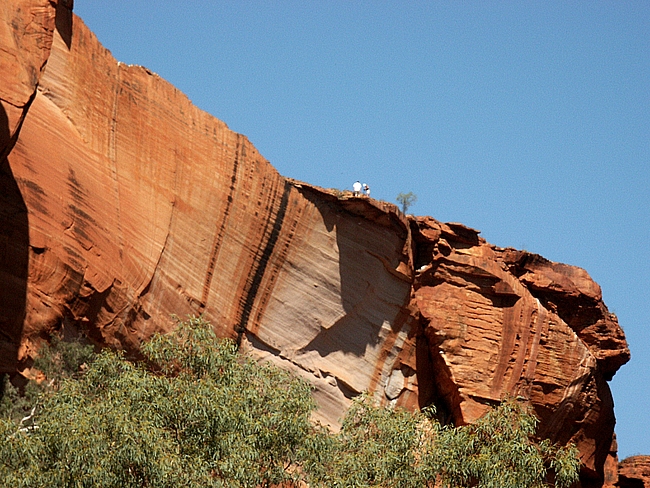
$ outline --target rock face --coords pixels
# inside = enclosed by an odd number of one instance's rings
[[[379,400],[412,408],[432,404],[455,425],[472,422],[506,396],[516,395],[531,403],[541,421],[540,435],[560,443],[575,442],[583,462],[582,487],[616,483],[613,403],[607,382],[629,358],[629,349],[615,316],[606,311],[599,288],[583,269],[551,262],[528,252],[494,247],[462,224],[445,224],[428,217],[406,217],[393,205],[283,178],[243,136],[233,132],[222,122],[194,107],[182,93],[147,69],[118,63],[71,11],[71,2],[10,0],[0,7],[0,348],[0,372],[14,373],[28,367],[40,340],[61,327],[82,329],[98,343],[135,352],[142,339],[175,326],[169,315],[205,314],[220,335],[236,338],[257,355],[295,371],[314,384],[320,420],[335,426],[354,395],[369,389]]]
[[[633,456],[622,461],[619,465],[619,477],[618,486],[621,488],[646,488],[650,487],[650,456]]]
[[[56,21],[56,6],[48,1],[17,0],[4,3],[0,10],[0,332],[0,371],[11,371],[15,369],[15,361],[21,341],[26,302],[29,249],[28,211],[20,188],[7,159],[15,144],[26,115],[36,95],[36,87],[50,53]]]
[[[580,448],[584,485],[603,483],[604,467],[611,450],[615,420],[611,394],[606,381],[630,358],[626,342],[615,316],[608,312],[602,301],[600,289],[582,269],[552,262],[523,251],[495,248],[479,237],[477,232],[457,224],[442,224],[429,218],[418,218],[413,221],[417,273],[414,284],[415,308],[419,311],[430,364],[426,366],[430,383],[426,389],[420,380],[420,402],[442,404],[455,424],[471,422],[482,415],[488,406],[508,395],[516,395],[531,402],[541,422],[539,435],[560,443],[573,442]]]

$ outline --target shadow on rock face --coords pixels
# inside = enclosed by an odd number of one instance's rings
[[[383,258],[388,262],[395,261],[391,266],[396,267],[397,261],[404,244],[403,238],[395,233],[384,230],[363,217],[349,214],[339,209],[333,209],[325,202],[306,194],[320,211],[328,231],[336,233],[339,262],[340,284],[340,294],[345,315],[313,339],[303,350],[308,351],[317,351],[322,357],[337,352],[363,357],[369,348],[375,348],[382,340],[382,328],[390,327],[394,333],[400,330],[406,317],[402,312],[408,302],[410,294],[410,283],[397,278],[387,271]]]
[[[6,111],[0,103],[0,373],[14,373],[16,365],[18,350],[25,317],[29,248],[28,215],[26,206],[8,161],[8,156],[15,142],[11,137]]]
[[[56,11],[56,28],[69,50],[71,48],[72,38],[72,34],[73,16],[72,12],[73,6],[73,0],[62,0],[57,4]]]

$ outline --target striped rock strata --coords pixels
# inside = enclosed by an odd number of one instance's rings
[[[646,488],[650,487],[650,456],[645,456],[639,455],[627,458],[619,464],[619,475],[618,488]]]
[[[295,371],[314,384],[320,420],[335,426],[354,395],[369,389],[379,400],[412,408],[432,404],[452,423],[470,423],[505,396],[516,395],[530,402],[541,420],[541,435],[559,442],[576,442],[583,461],[582,486],[601,486],[618,475],[605,470],[615,461],[613,404],[607,381],[630,357],[623,333],[603,303],[598,285],[581,269],[552,262],[525,252],[491,246],[473,230],[459,224],[445,224],[428,217],[404,217],[394,205],[293,181],[279,175],[246,138],[196,107],[178,90],[145,68],[118,63],[71,11],[70,2],[11,0],[0,8],[0,320],[0,372],[27,371],[39,340],[58,329],[82,329],[97,343],[135,352],[142,340],[175,326],[169,315],[205,314],[219,335],[236,338],[257,355]]]

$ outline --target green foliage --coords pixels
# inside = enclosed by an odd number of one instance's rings
[[[30,382],[26,385],[22,394],[9,380],[7,375],[0,376],[0,385],[2,394],[0,400],[0,418],[18,422],[23,418],[29,415],[31,410],[37,403],[42,387],[34,382]]]
[[[405,215],[408,210],[417,200],[417,195],[411,192],[406,193],[399,193],[395,199],[402,205],[402,211]]]
[[[91,361],[94,353],[94,347],[90,344],[86,343],[83,338],[80,338],[69,341],[64,341],[60,335],[56,334],[52,336],[50,343],[44,343],[39,350],[38,355],[34,363],[34,368],[42,371],[49,380],[57,382],[64,378],[71,378],[78,377],[83,365]]]
[[[422,436],[418,428],[420,423],[425,417],[421,414],[413,414],[402,409],[377,407],[369,396],[363,395],[356,399],[345,417],[340,433],[330,438],[329,450],[324,460],[325,468],[322,473],[314,473],[311,480],[313,485],[342,488],[353,487],[402,487],[406,488],[426,486],[426,479],[419,475],[416,450]]]
[[[524,405],[514,400],[504,401],[498,408],[490,411],[475,423],[458,428],[439,428],[436,441],[438,448],[428,460],[433,469],[441,475],[444,487],[467,486],[477,486],[482,488],[537,487],[548,486],[547,480],[554,479],[557,487],[568,486],[576,481],[579,465],[575,447],[561,448],[552,446],[546,441],[538,445],[531,440],[535,433],[537,420]]]
[[[368,396],[359,396],[345,417],[341,431],[336,435],[310,423],[310,415],[315,407],[307,384],[274,367],[258,363],[237,353],[235,344],[228,340],[218,341],[209,325],[200,318],[190,318],[169,335],[157,335],[142,347],[145,362],[129,362],[121,354],[106,350],[96,355],[83,374],[63,376],[57,388],[41,394],[39,410],[32,425],[26,426],[7,419],[0,421],[0,485],[20,487],[247,487],[296,486],[303,480],[313,487],[434,487],[535,487],[542,486],[549,473],[557,487],[568,486],[577,478],[576,450],[531,442],[537,420],[513,400],[492,411],[473,425],[458,428],[442,427],[428,411],[412,414],[403,410],[376,406]]]
[[[120,354],[106,350],[97,355],[82,377],[63,379],[58,389],[42,399],[42,407],[33,429],[16,429],[16,425],[5,421],[0,426],[0,436],[7,441],[0,448],[0,478],[2,486],[31,487],[163,487],[192,486],[237,487],[269,486],[298,477],[296,463],[305,441],[313,429],[308,417],[314,406],[308,385],[273,367],[262,365],[237,355],[235,345],[230,341],[218,341],[209,325],[193,317],[168,336],[156,336],[142,349],[149,364],[133,364]]]
[[[39,398],[47,391],[58,386],[59,382],[64,378],[70,378],[77,377],[83,365],[93,357],[93,346],[83,342],[83,338],[70,341],[63,341],[59,335],[53,335],[49,344],[45,343],[40,347],[37,358],[34,363],[34,368],[41,371],[46,377],[45,381],[38,382],[31,380],[24,387],[21,392],[10,382],[8,377],[4,374],[0,379],[0,418],[10,419],[18,421],[33,414],[39,405]]]
[[[536,445],[531,439],[535,432],[537,421],[525,406],[513,400],[506,401],[473,424],[456,428],[441,425],[433,419],[433,412],[428,410],[414,414],[398,409],[390,409],[376,406],[368,396],[362,396],[356,400],[345,419],[340,434],[332,440],[323,475],[314,477],[315,486],[342,487],[427,487],[532,488],[548,486],[565,487],[577,481],[579,464],[576,449],[572,447],[563,448],[552,446],[546,441]]]

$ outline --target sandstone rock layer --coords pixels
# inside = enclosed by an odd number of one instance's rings
[[[640,455],[627,458],[619,464],[619,474],[618,487],[623,488],[646,488],[650,487],[650,456],[642,456]]]
[[[534,254],[491,246],[474,230],[459,224],[445,224],[428,217],[405,217],[394,205],[282,178],[244,136],[231,132],[225,124],[193,106],[182,93],[147,69],[118,63],[71,11],[71,2],[13,0],[4,3],[0,17],[0,263],[0,348],[0,371],[11,373],[28,367],[40,340],[61,327],[82,329],[97,343],[136,352],[142,339],[175,326],[169,315],[205,314],[220,335],[238,339],[254,353],[297,372],[315,385],[320,420],[335,426],[354,395],[368,389],[381,401],[413,408],[434,403],[447,422],[470,423],[506,396],[517,396],[532,404],[541,421],[540,435],[558,442],[574,442],[579,447],[583,464],[582,486],[603,486],[607,464],[615,463],[613,402],[607,382],[630,355],[616,317],[607,311],[598,286],[583,269],[552,262]]]
[[[433,401],[444,406],[455,424],[471,422],[482,415],[486,409],[508,395],[520,397],[531,402],[541,422],[539,434],[556,442],[574,442],[580,450],[585,478],[601,484],[605,476],[604,466],[611,451],[615,421],[611,393],[606,381],[630,358],[626,342],[615,316],[609,313],[603,303],[600,289],[582,269],[548,261],[539,256],[512,249],[502,249],[489,245],[473,230],[457,224],[443,224],[428,218],[418,218],[413,222],[417,273],[414,284],[414,298],[423,326],[423,336],[429,351],[430,386],[420,385],[420,400],[425,403]],[[602,348],[606,341],[612,347]]]

